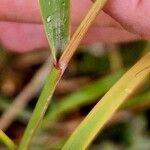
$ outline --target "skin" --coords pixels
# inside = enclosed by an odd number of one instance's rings
[[[97,18],[95,22],[88,32],[82,43],[87,44],[91,44],[97,42],[104,42],[108,43],[113,42],[123,42],[140,39],[150,39],[150,10],[149,12],[150,4],[150,0],[108,0],[107,4],[103,10]],[[38,0],[0,0],[0,44],[10,51],[17,52],[23,52],[46,48],[48,47],[48,45],[44,31],[39,10]],[[81,21],[92,4],[91,0],[71,0],[72,4],[72,32],[74,32],[77,26]]]

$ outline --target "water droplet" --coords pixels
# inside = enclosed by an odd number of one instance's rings
[[[47,17],[47,22],[50,22],[51,20],[51,16]]]
[[[48,4],[50,5],[51,4],[49,0]]]

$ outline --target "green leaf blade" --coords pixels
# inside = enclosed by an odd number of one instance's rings
[[[47,33],[47,37],[51,50],[53,57],[56,61],[56,58],[59,52],[62,52],[66,47],[70,38],[70,0],[39,0],[41,9],[41,12],[45,28],[45,30]]]

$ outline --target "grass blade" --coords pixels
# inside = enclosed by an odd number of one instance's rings
[[[58,69],[54,67],[51,71],[47,79],[46,83],[37,103],[31,118],[26,129],[20,144],[19,146],[19,150],[24,150],[28,149],[30,143],[33,135],[36,130],[36,129],[40,124],[50,102],[50,100],[52,96],[56,86],[61,76],[61,70]]]
[[[150,53],[149,53],[145,56],[132,67],[106,94],[101,100],[92,110],[75,131],[66,143],[63,148],[63,150],[68,150],[85,149],[88,147],[94,138],[102,128],[112,116],[123,102],[136,90],[141,83],[143,83],[150,73]]]
[[[7,147],[9,150],[16,150],[16,146],[12,140],[1,130],[0,131],[0,141],[4,143]]]
[[[59,51],[63,51],[68,43],[70,36],[70,0],[39,0],[41,8],[41,12],[43,20],[47,34],[47,38],[54,58],[56,61],[56,55],[57,55]]]

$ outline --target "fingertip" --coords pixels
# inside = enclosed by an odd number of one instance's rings
[[[104,9],[104,11],[116,20],[127,30],[134,33],[138,34],[143,37],[150,37],[150,14],[149,7],[150,9],[150,4],[148,0],[128,0],[124,1],[120,0],[108,0],[108,1]]]
[[[41,18],[39,9],[39,5],[37,0],[12,0],[14,1],[10,0],[0,0],[0,20],[3,21],[9,21],[26,22],[34,22],[39,23],[41,22]]]

